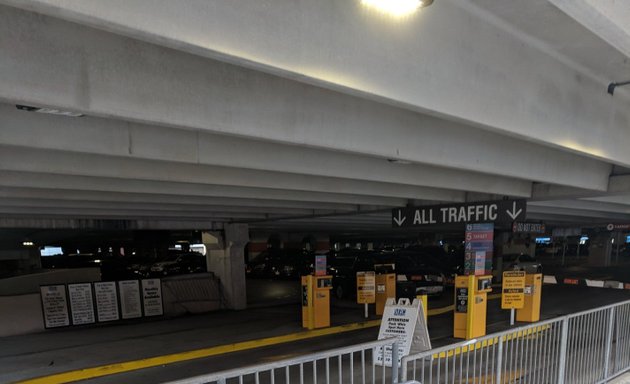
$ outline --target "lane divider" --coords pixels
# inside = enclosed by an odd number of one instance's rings
[[[289,334],[217,346],[159,356],[130,361],[87,368],[20,381],[14,384],[61,384],[111,375],[191,360],[210,357],[235,352],[281,344],[364,329],[380,326],[381,320],[377,319],[320,329],[296,332]],[[454,304],[444,307],[429,309],[428,316],[437,316],[454,310]],[[500,298],[501,294],[488,295],[488,300],[494,300]]]
[[[599,288],[604,288],[617,289],[624,290],[622,289],[630,290],[630,283],[624,283],[620,281],[603,279],[604,280],[596,280],[583,278],[567,277],[561,277],[550,275],[543,275],[543,284],[557,284],[564,285],[583,286]]]

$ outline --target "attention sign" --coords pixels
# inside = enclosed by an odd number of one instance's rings
[[[376,279],[374,271],[369,271],[367,272],[357,272],[356,278],[357,280],[357,304],[368,304],[375,303],[376,299]]]
[[[525,299],[525,271],[507,271],[503,273],[502,298],[501,309],[521,309],[524,307]]]
[[[407,227],[415,227],[429,225],[475,223],[482,222],[492,222],[496,224],[510,224],[515,221],[520,220],[524,220],[526,215],[526,200],[506,200],[445,205],[421,207],[412,207],[396,208],[392,210],[392,225],[394,228]]]

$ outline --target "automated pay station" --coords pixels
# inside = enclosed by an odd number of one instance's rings
[[[543,274],[526,274],[525,277],[524,302],[523,308],[516,310],[516,320],[520,322],[535,322],[540,320],[541,299]]]
[[[485,275],[479,276],[469,275],[467,276],[456,276],[455,283],[455,302],[454,325],[454,338],[471,339],[486,335],[486,329],[487,294],[492,291],[491,287],[492,275]]]
[[[302,323],[304,328],[310,329],[330,327],[330,291],[332,288],[332,276],[326,275],[320,276],[309,275],[301,277],[302,303]]]

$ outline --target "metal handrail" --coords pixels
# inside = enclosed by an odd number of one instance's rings
[[[389,338],[334,349],[305,355],[264,364],[254,365],[197,376],[169,382],[168,384],[196,384],[212,382],[222,382],[226,379],[240,376],[249,375],[272,370],[311,362],[372,349],[380,347],[391,346],[397,343],[397,338]]]

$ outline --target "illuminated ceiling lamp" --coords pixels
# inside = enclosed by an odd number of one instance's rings
[[[432,4],[434,0],[361,0],[362,4],[393,16],[400,17],[409,15],[420,9],[428,6]]]

